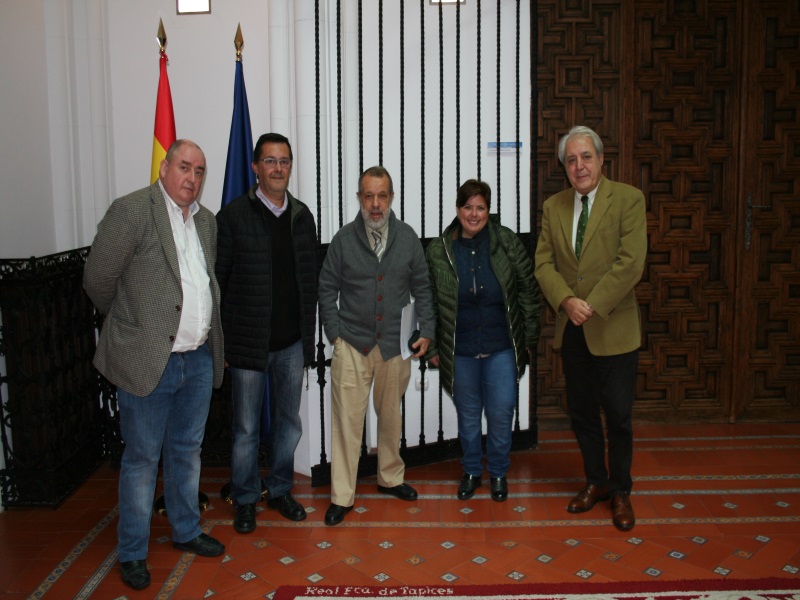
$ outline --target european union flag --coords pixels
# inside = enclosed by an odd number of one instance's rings
[[[234,105],[224,180],[221,206],[225,206],[234,199],[243,194],[257,181],[251,166],[253,157],[253,145],[248,103],[244,81],[242,61],[237,60],[236,67],[234,89]]]

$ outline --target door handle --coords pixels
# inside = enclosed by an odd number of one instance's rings
[[[745,250],[749,250],[751,242],[752,220],[752,209],[756,208],[761,209],[770,209],[772,206],[764,205],[754,205],[752,202],[752,194],[748,192],[746,198],[745,233]]]

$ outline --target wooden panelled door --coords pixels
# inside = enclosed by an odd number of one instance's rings
[[[745,56],[745,93],[741,112],[742,134],[740,162],[739,208],[737,290],[738,321],[734,341],[736,363],[733,374],[734,390],[731,411],[734,418],[793,420],[800,418],[800,0],[746,2],[745,29],[742,50]]]
[[[800,420],[800,35],[800,0],[747,0],[593,1],[539,0],[536,13],[538,46],[535,51],[538,124],[537,157],[539,215],[545,199],[568,185],[554,152],[558,138],[574,123],[592,126],[605,141],[605,175],[640,187],[647,197],[649,244],[648,264],[637,292],[642,310],[643,336],[635,414],[638,421],[675,421]],[[566,403],[560,359],[551,348],[553,313],[546,311],[537,380],[539,424],[564,423]]]

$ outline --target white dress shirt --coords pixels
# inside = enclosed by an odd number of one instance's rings
[[[168,195],[159,181],[165,200],[177,252],[181,277],[183,300],[178,331],[173,346],[173,352],[183,352],[195,350],[205,343],[209,332],[212,313],[212,300],[207,265],[194,222],[194,215],[200,210],[196,202],[189,207],[189,216],[184,220],[183,211]]]

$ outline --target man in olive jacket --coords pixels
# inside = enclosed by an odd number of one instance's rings
[[[602,176],[603,145],[598,135],[587,126],[573,127],[559,142],[558,154],[572,186],[547,200],[544,205],[541,231],[535,257],[535,274],[545,297],[556,312],[554,348],[561,349],[570,417],[583,458],[586,484],[567,506],[570,513],[588,512],[597,502],[612,498],[613,524],[620,530],[629,531],[636,523],[629,497],[632,486],[631,469],[633,453],[632,411],[635,392],[639,348],[641,343],[640,313],[634,289],[643,274],[647,247],[645,200],[641,191],[631,186],[611,181]],[[608,466],[605,460],[605,442],[601,406],[606,419],[608,446]]]
[[[240,533],[251,533],[256,528],[255,507],[261,496],[261,484],[258,456],[265,385],[269,385],[270,429],[268,435],[270,470],[266,478],[267,504],[287,519],[298,521],[306,518],[306,511],[291,495],[294,478],[294,454],[302,434],[300,411],[303,371],[313,362],[314,352],[317,294],[316,229],[311,210],[287,191],[293,160],[290,141],[281,134],[269,133],[261,136],[255,146],[252,167],[258,178],[258,184],[218,212],[218,252],[216,272],[222,294],[222,323],[225,334],[225,352],[233,387],[233,440],[231,472],[231,497],[236,509],[233,528]]]

